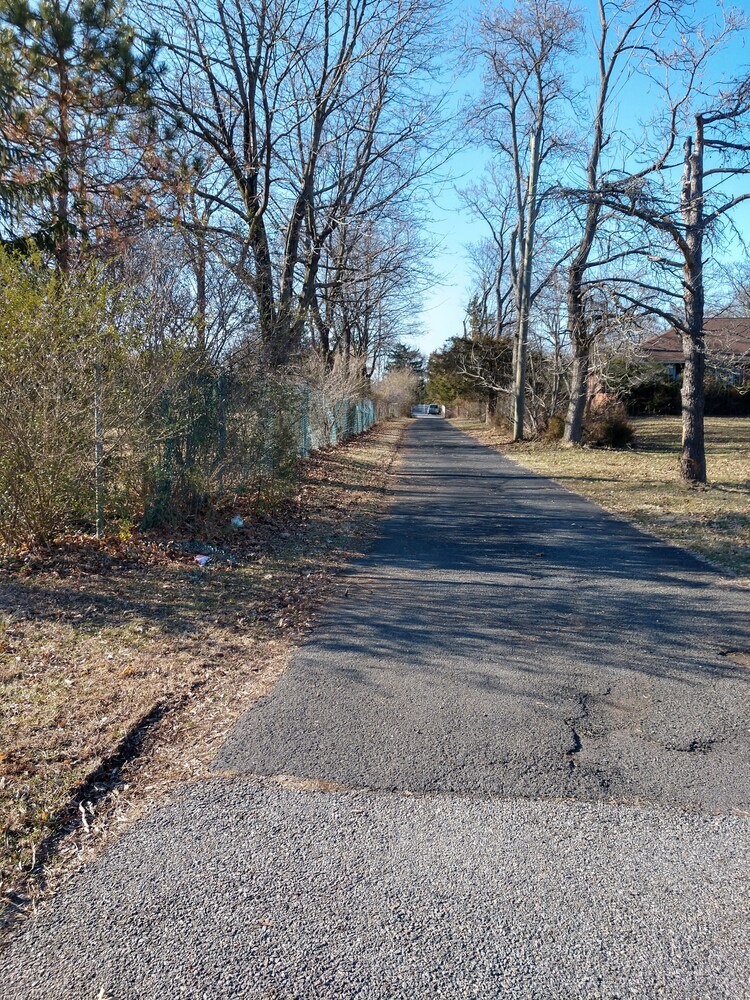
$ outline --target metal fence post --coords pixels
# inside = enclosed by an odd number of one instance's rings
[[[301,453],[302,457],[306,457],[309,453],[309,425],[310,403],[310,388],[307,384],[303,390],[302,399],[303,405],[301,419]]]

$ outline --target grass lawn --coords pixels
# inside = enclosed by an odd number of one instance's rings
[[[273,685],[289,655],[334,592],[334,572],[361,548],[385,502],[384,490],[405,421],[381,424],[369,433],[305,461],[298,495],[263,519],[246,516],[245,528],[230,527],[230,510],[208,540],[153,535],[125,541],[68,538],[46,553],[27,553],[0,567],[0,897],[7,903],[6,918],[25,907],[43,885],[100,848],[110,835],[179,781],[203,777],[234,720]],[[205,568],[197,563],[195,553],[212,553]]]
[[[506,433],[475,421],[456,421],[457,425],[524,465],[595,501],[606,509],[621,514],[655,534],[697,552],[750,583],[750,418],[707,418],[706,423],[708,486],[695,488],[680,482],[678,467],[681,433],[680,420],[676,416],[634,419],[636,434],[633,448],[621,451],[597,448],[570,449],[543,442],[511,443]]]

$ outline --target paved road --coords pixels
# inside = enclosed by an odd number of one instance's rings
[[[709,1000],[750,998],[750,674],[726,653],[750,648],[750,595],[679,550],[658,543],[579,498],[492,453],[444,422],[422,421],[410,426],[394,506],[370,555],[353,568],[348,599],[337,605],[268,698],[239,722],[217,761],[216,778],[184,790],[171,804],[140,823],[28,924],[0,961],[0,997],[196,997],[341,998],[498,997],[561,1000],[634,997]]]

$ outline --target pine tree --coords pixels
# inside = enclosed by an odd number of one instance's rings
[[[418,375],[423,375],[426,369],[426,364],[425,357],[419,349],[410,347],[402,343],[397,343],[389,353],[385,369],[388,372],[409,369],[413,371]]]
[[[15,147],[23,148],[25,160],[13,175],[7,205],[15,210],[10,220],[36,243],[49,246],[61,271],[70,270],[75,251],[96,243],[100,228],[111,218],[112,201],[131,202],[140,196],[142,188],[134,166],[144,154],[138,147],[149,128],[149,92],[156,69],[157,39],[137,45],[135,28],[127,20],[123,6],[110,0],[0,0],[4,63],[7,69],[0,78],[8,121],[15,131]],[[6,140],[2,163],[12,164],[15,150]]]

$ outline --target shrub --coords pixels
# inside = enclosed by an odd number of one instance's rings
[[[610,361],[603,380],[625,405],[629,414],[636,416],[679,415],[681,411],[681,380],[672,378],[661,364],[643,361],[634,363],[615,358]],[[707,416],[750,416],[750,394],[744,386],[731,385],[709,369],[705,381],[705,412]]]
[[[549,441],[559,441],[563,438],[565,427],[565,422],[564,418],[554,413],[549,419],[546,429],[544,433],[544,438]]]
[[[596,446],[619,449],[627,447],[632,441],[634,434],[634,427],[629,421],[625,407],[621,404],[614,404],[606,410],[589,419],[586,423],[584,430],[586,443]]]
[[[630,415],[678,415],[681,409],[680,384],[669,375],[664,366],[655,362],[622,357],[614,357],[609,360],[603,376],[603,384],[607,391],[615,395],[625,406]]]
[[[178,380],[166,387],[144,422],[140,453],[143,471],[143,526],[148,528],[181,523],[187,518],[202,517],[223,498],[240,496],[262,510],[288,495],[296,487],[302,436],[301,420],[305,402],[299,389],[289,382],[252,367],[211,364],[204,361],[182,371]]]
[[[626,395],[625,400],[628,406],[628,411],[634,415],[655,416],[678,415],[681,411],[680,382],[664,374],[663,377],[634,386]]]
[[[353,428],[352,418],[355,402],[361,399],[367,387],[364,372],[366,367],[365,359],[354,356],[348,359],[337,353],[331,363],[321,354],[310,352],[300,362],[296,370],[296,383],[303,393],[307,427],[305,451],[326,448],[349,436]]]
[[[67,278],[49,271],[38,256],[23,257],[0,250],[0,394],[3,404],[0,420],[0,540],[12,546],[23,541],[45,542],[55,534],[82,524],[91,524],[95,517],[94,438],[94,397],[116,418],[121,402],[109,376],[123,350],[113,326],[114,300],[95,269],[84,269]]]
[[[187,342],[195,330],[190,320],[165,331],[158,301],[142,300],[107,283],[95,265],[62,276],[47,268],[39,256],[22,257],[0,250],[0,525],[0,545],[43,544],[66,532],[105,527],[179,525],[237,497],[258,508],[267,508],[297,488],[300,454],[314,447],[324,447],[372,425],[373,401],[361,398],[363,383],[360,364],[330,368],[318,359],[310,359],[303,372],[271,370],[244,352],[218,362]]]
[[[239,494],[264,507],[296,487],[303,401],[298,386],[266,372],[210,363],[202,353],[163,333],[156,338],[150,302],[137,314],[126,294],[108,284],[95,266],[79,268],[67,276],[54,273],[35,255],[24,257],[0,251],[0,520],[0,543],[12,549],[22,544],[46,544],[65,532],[119,524],[155,526],[206,513],[222,496]]]
[[[750,416],[750,394],[745,387],[740,387],[726,383],[714,375],[709,374],[706,378],[705,385],[705,412],[707,416]]]
[[[387,418],[391,418],[410,414],[411,406],[417,402],[420,383],[419,375],[409,368],[391,370],[383,375],[373,386],[373,393],[379,412]]]

